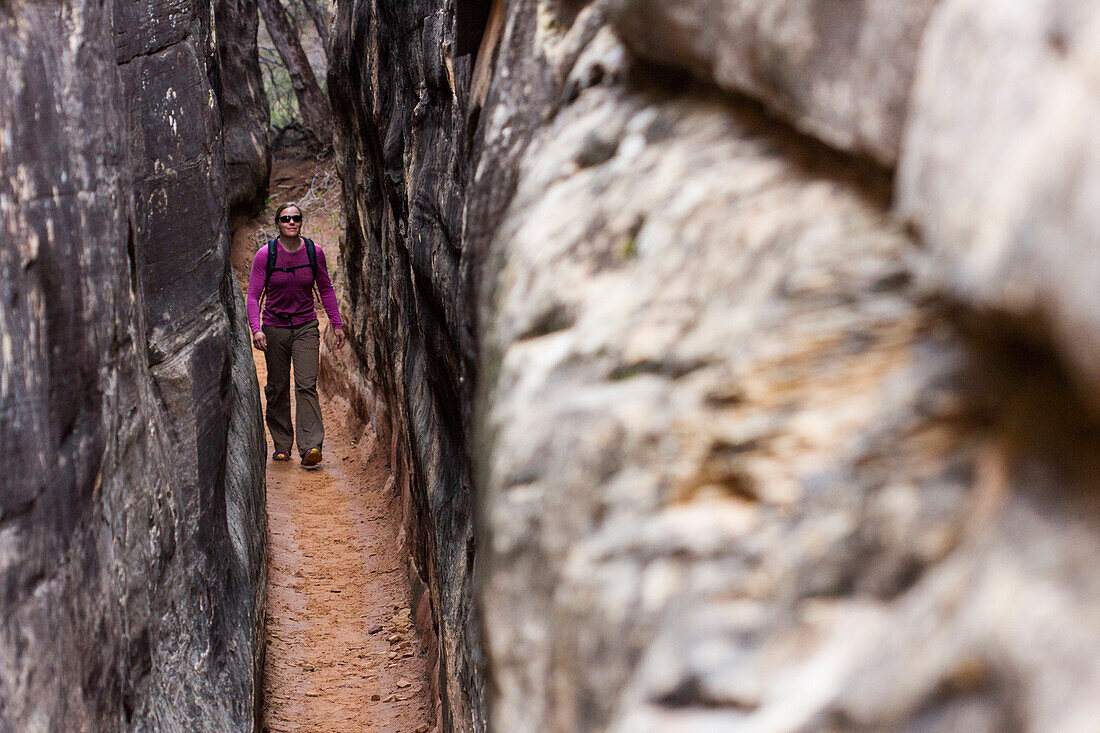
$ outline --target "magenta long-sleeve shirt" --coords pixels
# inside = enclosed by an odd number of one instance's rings
[[[279,242],[276,263],[278,268],[299,266],[292,272],[276,271],[272,273],[267,289],[262,318],[263,325],[280,326],[301,325],[317,318],[312,291],[313,278],[304,241],[295,252],[287,252]],[[261,330],[260,295],[264,285],[267,257],[266,243],[255,255],[250,275],[247,299],[247,308],[250,325],[253,333]],[[333,327],[343,328],[324,253],[320,246],[315,245],[317,265],[317,287],[325,310]],[[288,317],[280,317],[275,313],[298,314]]]

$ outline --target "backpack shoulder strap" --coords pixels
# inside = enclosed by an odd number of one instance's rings
[[[307,256],[313,279],[312,285],[312,289],[319,297],[319,291],[317,281],[318,268],[316,250],[314,243],[311,239],[305,238],[304,242],[306,249]]]
[[[261,292],[261,296],[265,293],[271,277],[276,267],[277,255],[277,239],[272,239],[267,243],[266,248],[267,251],[264,286]]]
[[[314,282],[316,284],[318,270],[316,250],[314,243],[311,239],[305,238],[306,252]]]

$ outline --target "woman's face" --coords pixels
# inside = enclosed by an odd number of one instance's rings
[[[293,205],[283,210],[279,215],[277,223],[280,235],[286,237],[297,237],[301,228],[301,213],[299,209]],[[297,219],[297,221],[287,221],[288,217],[292,217]]]

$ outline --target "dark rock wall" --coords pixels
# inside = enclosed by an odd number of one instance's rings
[[[353,343],[387,410],[403,484],[415,507],[413,544],[439,620],[443,693],[455,729],[627,731],[1088,730],[1096,718],[1098,545],[1095,287],[1096,144],[1086,131],[1097,101],[1097,11],[1087,2],[948,0],[921,2],[711,2],[522,0],[504,3],[340,3],[330,83],[338,115],[349,228],[344,250]],[[484,25],[478,54],[447,61],[452,16],[463,52]]]
[[[0,214],[3,224],[0,326],[0,471],[5,477],[0,521],[3,597],[0,613],[0,730],[250,730],[254,719],[263,579],[263,448],[258,393],[240,295],[227,265],[225,177],[217,99],[219,76],[213,44],[211,7],[200,3],[18,3],[0,12],[0,87],[9,103],[0,107]]]
[[[258,7],[256,0],[219,0],[215,7],[215,22],[222,90],[218,98],[222,119],[229,205],[231,213],[254,213],[262,208],[266,200],[271,162],[269,139],[270,116],[257,51]]]
[[[452,42],[452,15],[447,5],[429,0],[390,2],[368,0],[338,5],[327,83],[338,118],[337,161],[344,180],[348,225],[342,252],[346,318],[358,359],[388,407],[384,422],[405,511],[406,534],[418,582],[426,584],[435,621],[433,632],[443,724],[463,730],[483,730],[482,686],[475,662],[481,645],[474,617],[471,577],[474,548],[466,442],[470,315],[461,270],[461,217],[467,168],[465,148],[466,95],[470,74],[469,58],[452,62],[447,52]]]

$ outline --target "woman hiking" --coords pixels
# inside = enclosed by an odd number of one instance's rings
[[[255,256],[249,280],[247,307],[255,347],[265,353],[267,376],[265,388],[267,403],[266,422],[273,441],[275,461],[288,461],[296,427],[298,449],[303,467],[314,467],[321,462],[324,431],[316,384],[318,371],[320,335],[313,294],[314,283],[335,334],[335,349],[342,348],[344,341],[341,319],[323,251],[310,240],[300,237],[303,215],[297,204],[285,203],[274,214],[279,236],[259,250]],[[290,415],[290,371],[293,363],[296,400],[296,420],[292,427]],[[260,299],[265,293],[266,297],[261,320]]]

